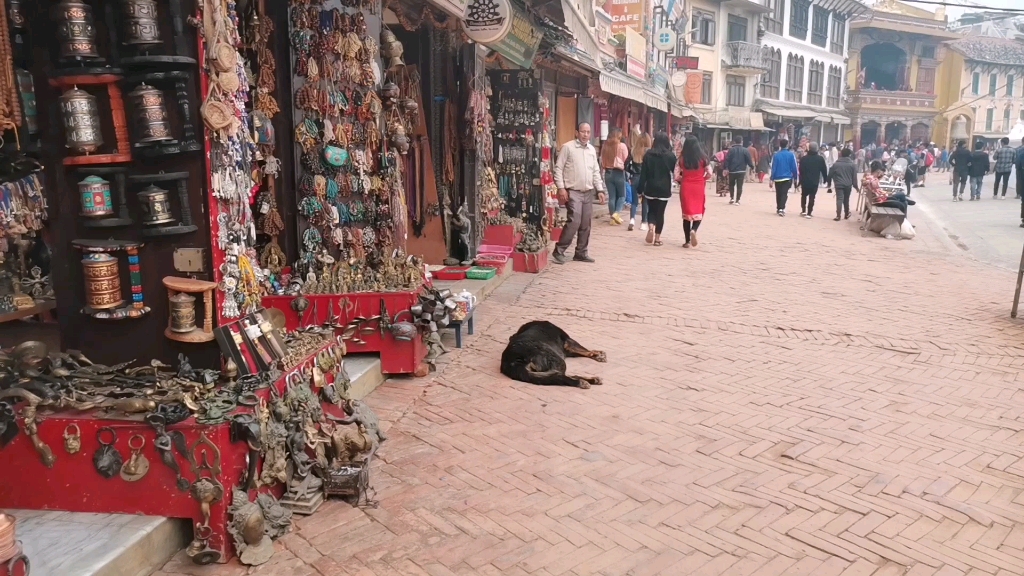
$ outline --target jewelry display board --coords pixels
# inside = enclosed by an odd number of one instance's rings
[[[517,218],[529,224],[539,225],[544,215],[544,202],[541,184],[541,138],[544,133],[545,107],[541,106],[541,87],[540,72],[533,70],[493,70],[488,72],[491,92],[491,114],[494,118],[494,169],[500,196],[504,201],[504,214],[510,218]],[[491,220],[498,225],[504,222]]]

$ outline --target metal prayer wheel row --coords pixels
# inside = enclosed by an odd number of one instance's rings
[[[101,218],[115,215],[109,180],[93,175],[87,177],[78,183],[82,207],[82,217]],[[151,184],[137,194],[143,215],[143,225],[160,225],[175,221],[171,208],[169,191]]]
[[[92,7],[81,0],[62,0],[57,7],[57,31],[60,42],[60,57],[66,60],[97,60],[101,58],[96,41],[96,31]],[[140,47],[161,44],[157,4],[155,0],[123,0],[122,4],[125,28],[125,45]]]
[[[74,86],[59,97],[66,137],[66,147],[79,154],[89,154],[99,149],[104,144],[97,98],[86,91]],[[143,83],[127,95],[131,105],[136,137],[138,144],[151,144],[173,140],[163,91]]]

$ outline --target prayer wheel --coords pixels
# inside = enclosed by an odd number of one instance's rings
[[[99,310],[119,307],[123,302],[121,292],[120,279],[117,259],[109,254],[88,254],[82,259],[83,273],[85,284],[85,300],[88,307]]]

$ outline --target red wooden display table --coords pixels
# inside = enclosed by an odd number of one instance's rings
[[[0,452],[0,509],[54,510],[76,512],[134,514],[189,519],[195,523],[203,521],[200,505],[189,492],[177,489],[175,473],[163,463],[153,444],[156,434],[154,429],[139,418],[131,420],[106,418],[95,412],[63,411],[47,415],[41,406],[37,420],[40,439],[49,446],[57,460],[52,469],[44,466],[30,439],[23,431]],[[246,458],[249,446],[244,442],[231,442],[229,436],[230,423],[202,426],[192,417],[180,423],[167,427],[168,432],[176,430],[183,432],[190,454],[203,433],[219,452],[220,473],[213,476],[224,488],[224,497],[211,505],[211,548],[221,553],[221,560],[225,562],[235,554],[233,542],[226,530],[233,489],[237,488],[247,472]],[[99,447],[97,432],[104,427],[115,429],[117,436],[116,447],[126,462],[131,454],[128,443],[131,436],[140,435],[146,440],[141,452],[149,461],[149,472],[137,482],[127,482],[118,473],[108,479],[101,476],[94,467],[93,456]],[[71,425],[77,426],[81,434],[81,450],[70,455],[64,448],[64,431]],[[197,479],[191,464],[174,450],[183,477],[192,483]],[[273,384],[280,392],[285,389],[286,375],[312,361],[321,348],[298,366],[286,372]],[[258,489],[279,498],[285,489],[282,484]],[[324,404],[324,410],[341,418],[345,415],[332,405]],[[269,395],[269,388],[264,388],[256,393],[265,400]],[[236,412],[252,413],[252,408],[240,407]],[[208,464],[214,465],[212,454]]]
[[[517,234],[514,225],[488,225],[485,230],[484,237],[481,244],[485,244],[514,247],[522,238],[522,234]]]
[[[293,296],[267,296],[262,299],[262,305],[267,308],[276,308],[285,314],[287,330],[293,330],[301,324],[305,326],[326,323],[329,312],[336,317],[338,324],[344,326],[357,317],[368,318],[380,315],[382,300],[392,321],[401,312],[405,311],[418,302],[418,291],[403,292],[380,292],[325,295],[308,295],[309,306],[300,319],[298,314],[292,307]],[[420,337],[407,342],[398,341],[387,331],[382,335],[375,321],[367,324],[367,328],[374,328],[373,332],[365,333],[361,332],[356,335],[361,342],[350,340],[346,341],[348,353],[380,353],[381,369],[384,374],[415,374],[419,367],[421,375],[425,373],[424,359],[428,350]],[[399,321],[413,321],[409,314],[405,313],[400,317]],[[340,335],[343,329],[339,328],[336,332]]]
[[[549,254],[547,250],[535,253],[513,252],[513,268],[515,272],[534,273],[538,273],[547,267]]]

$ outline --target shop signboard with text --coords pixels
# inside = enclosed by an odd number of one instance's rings
[[[612,35],[622,34],[628,29],[638,32],[643,31],[645,8],[647,4],[647,0],[605,0],[604,9],[612,18]]]
[[[625,31],[625,49],[627,69],[627,74],[634,77],[642,80],[646,78],[647,60],[646,39],[638,32],[628,27]]]
[[[466,15],[463,21],[463,28],[466,35],[470,40],[484,44],[490,44],[500,42],[507,35],[512,26],[512,8],[509,0],[468,0]]]
[[[540,44],[543,34],[541,29],[533,25],[526,14],[513,8],[511,28],[504,38],[494,43],[489,44],[490,47],[512,62],[523,68],[532,68],[534,56]]]

